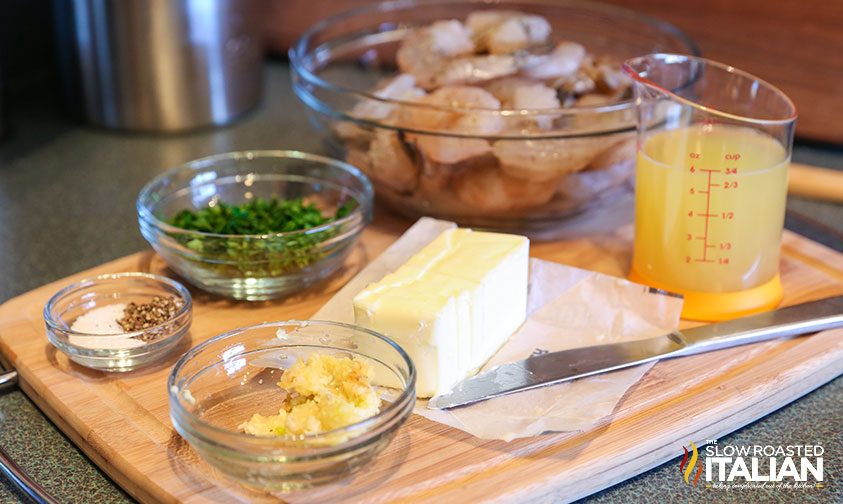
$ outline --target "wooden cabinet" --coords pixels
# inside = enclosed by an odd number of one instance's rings
[[[767,80],[780,88],[795,101],[798,113],[797,137],[843,144],[843,1],[837,0],[605,0],[612,3],[642,12],[672,23],[680,28],[696,41],[705,57],[733,65]]]

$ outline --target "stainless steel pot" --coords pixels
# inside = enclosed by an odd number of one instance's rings
[[[265,3],[260,0],[55,0],[59,47],[67,102],[90,123],[111,128],[146,131],[177,131],[205,125],[224,125],[259,102],[262,90],[262,47],[260,33],[261,12]]]

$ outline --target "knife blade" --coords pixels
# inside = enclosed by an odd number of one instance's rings
[[[825,330],[843,326],[843,295],[719,323],[702,326],[682,331],[675,331],[659,337],[642,340],[578,348],[536,355],[510,363],[502,364],[459,382],[451,391],[432,398],[428,403],[428,409],[446,409],[467,405],[508,394],[537,388],[642,364],[656,360],[691,355],[730,347]]]

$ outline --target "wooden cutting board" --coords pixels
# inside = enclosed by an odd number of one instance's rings
[[[79,367],[48,345],[40,312],[47,298],[65,284],[97,274],[132,270],[166,272],[161,260],[150,251],[132,255],[34,290],[0,306],[0,354],[19,371],[24,392],[109,475],[135,497],[144,502],[318,502],[476,502],[487,501],[522,502],[531,498],[557,502],[574,500],[631,477],[681,454],[683,444],[718,438],[782,406],[836,377],[843,371],[843,331],[829,331],[813,336],[759,344],[658,363],[621,401],[612,415],[591,431],[545,435],[511,442],[484,441],[414,415],[371,467],[341,483],[306,492],[276,496],[251,491],[225,479],[201,461],[172,428],[169,420],[165,380],[176,356],[156,367],[129,374],[104,374]],[[348,278],[395,239],[411,223],[380,215],[355,249],[338,278],[285,301],[250,304],[231,302],[195,291],[194,322],[189,336],[193,345],[234,327],[272,320],[309,317]],[[786,305],[843,293],[843,255],[787,231],[784,235],[782,269]],[[533,244],[533,256],[621,276],[629,267],[631,230],[621,232],[568,241]],[[677,471],[676,490],[684,486]]]

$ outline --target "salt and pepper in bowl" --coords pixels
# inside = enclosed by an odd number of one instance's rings
[[[148,273],[133,272],[102,275],[73,284],[59,291],[49,300],[44,309],[44,317],[49,341],[76,363],[94,369],[108,371],[130,371],[163,358],[178,347],[190,326],[192,318],[192,302],[190,294],[182,284],[165,277]]]

